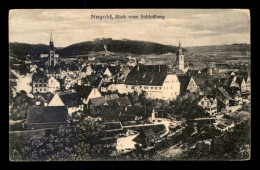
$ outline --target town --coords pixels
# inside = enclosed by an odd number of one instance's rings
[[[99,160],[186,159],[196,153],[194,149],[202,148],[201,159],[208,159],[209,152],[218,160],[224,155],[216,154],[224,134],[231,135],[250,118],[251,110],[251,65],[242,63],[211,62],[203,63],[197,68],[194,63],[185,61],[185,52],[180,42],[176,54],[169,54],[170,62],[157,63],[148,58],[136,57],[130,54],[122,56],[110,51],[109,46],[104,42],[104,52],[96,52],[95,55],[87,54],[68,57],[62,57],[56,53],[53,36],[51,32],[49,44],[49,53],[41,55],[36,59],[28,55],[24,61],[28,71],[29,78],[18,79],[22,76],[18,72],[11,70],[10,75],[10,86],[17,87],[27,81],[27,91],[23,90],[11,96],[10,105],[10,151],[10,159],[15,160]],[[236,156],[240,153],[248,159],[249,149],[249,144],[244,144],[243,151],[238,151]],[[19,63],[13,66],[19,68]],[[10,58],[14,57],[10,53]]]

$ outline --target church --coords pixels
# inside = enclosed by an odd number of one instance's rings
[[[52,32],[51,31],[49,46],[49,50],[50,48],[49,54],[41,54],[40,57],[41,63],[44,63],[44,66],[47,68],[54,68],[60,65],[60,61],[59,56],[58,54],[55,54],[55,51],[54,44],[52,36]]]

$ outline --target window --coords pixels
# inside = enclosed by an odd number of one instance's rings
[[[37,91],[37,89],[34,90]]]
[[[46,84],[44,84],[44,87],[46,87]]]
[[[150,88],[153,89],[153,87]]]
[[[157,90],[157,87],[154,88]]]
[[[42,87],[42,84],[39,84],[39,87]]]
[[[43,90],[46,91],[46,89]]]
[[[204,103],[205,102],[201,102],[202,106]]]
[[[42,91],[42,89],[39,90]]]
[[[142,88],[142,86],[139,87]]]
[[[172,87],[171,88],[172,90]]]
[[[35,84],[35,87],[38,87],[38,84]]]
[[[126,87],[127,88],[128,88],[127,84]]]
[[[134,89],[134,86],[132,86],[131,89]]]
[[[162,88],[163,87],[159,87],[160,91]]]

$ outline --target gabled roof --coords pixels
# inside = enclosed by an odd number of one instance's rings
[[[117,98],[115,99],[107,100],[108,105],[112,107],[114,106],[118,107],[119,106],[130,106],[131,104],[131,103],[128,97],[126,96],[124,97]]]
[[[78,107],[79,105],[83,104],[83,103],[79,97],[79,95],[77,93],[73,92],[59,92],[58,94],[60,98],[64,104],[65,105],[69,107]]]
[[[218,89],[225,98],[225,99],[229,100],[227,99],[230,99],[230,96],[223,87],[218,87]]]
[[[201,76],[194,76],[193,78],[197,86],[205,86],[205,81],[206,79]]]
[[[234,77],[228,77],[226,78],[218,78],[219,82],[218,84],[221,86],[228,87],[230,86],[232,81]]]
[[[140,65],[135,66],[129,73],[126,79],[125,84],[134,85],[157,85],[161,86],[163,83],[167,75],[168,67],[165,65],[142,65],[138,64]]]
[[[158,136],[152,129],[148,129],[150,130],[141,131],[139,135],[135,138],[132,140],[138,143],[144,144],[145,142],[146,144],[146,140],[150,141],[154,141],[155,142],[159,140],[160,140],[159,134]]]
[[[92,90],[94,88],[90,86],[78,86],[77,91],[80,98],[87,98]]]
[[[55,94],[49,92],[47,93],[41,93],[37,94],[36,93],[37,97],[36,96],[37,100],[42,100],[40,101],[49,103],[53,97],[54,95]]]
[[[89,103],[96,107],[101,106],[103,106],[107,101],[106,102],[105,97],[101,96],[102,97],[93,98],[89,99]]]
[[[180,88],[181,86],[182,91],[186,90],[189,83],[191,77],[189,76],[183,75],[179,75],[177,76],[180,83]]]
[[[131,103],[128,97],[126,96],[122,97],[121,96],[118,100],[120,104],[120,106],[127,106],[131,105]]]
[[[67,122],[68,111],[66,107],[67,106],[29,106],[29,110],[28,114],[27,119],[28,124],[33,123],[46,123],[63,122]]]
[[[89,76],[85,76],[87,77],[82,78],[82,83],[85,84],[89,83],[89,85],[97,88],[101,82],[102,80],[102,78],[100,78]]]
[[[46,74],[43,73],[45,72],[39,71],[35,73],[32,75],[32,81],[35,82],[47,82],[48,80],[48,78]]]
[[[239,86],[241,86],[244,79],[245,78],[238,78],[237,77],[236,82]]]
[[[112,74],[113,75],[117,74],[120,70],[120,66],[108,66],[108,68]]]

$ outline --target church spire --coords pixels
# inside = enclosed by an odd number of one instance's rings
[[[50,42],[49,47],[50,45],[50,50],[54,50],[54,47],[52,35],[52,31],[51,29],[50,38]]]
[[[50,42],[53,42],[52,35],[52,31],[51,29],[50,38]]]

